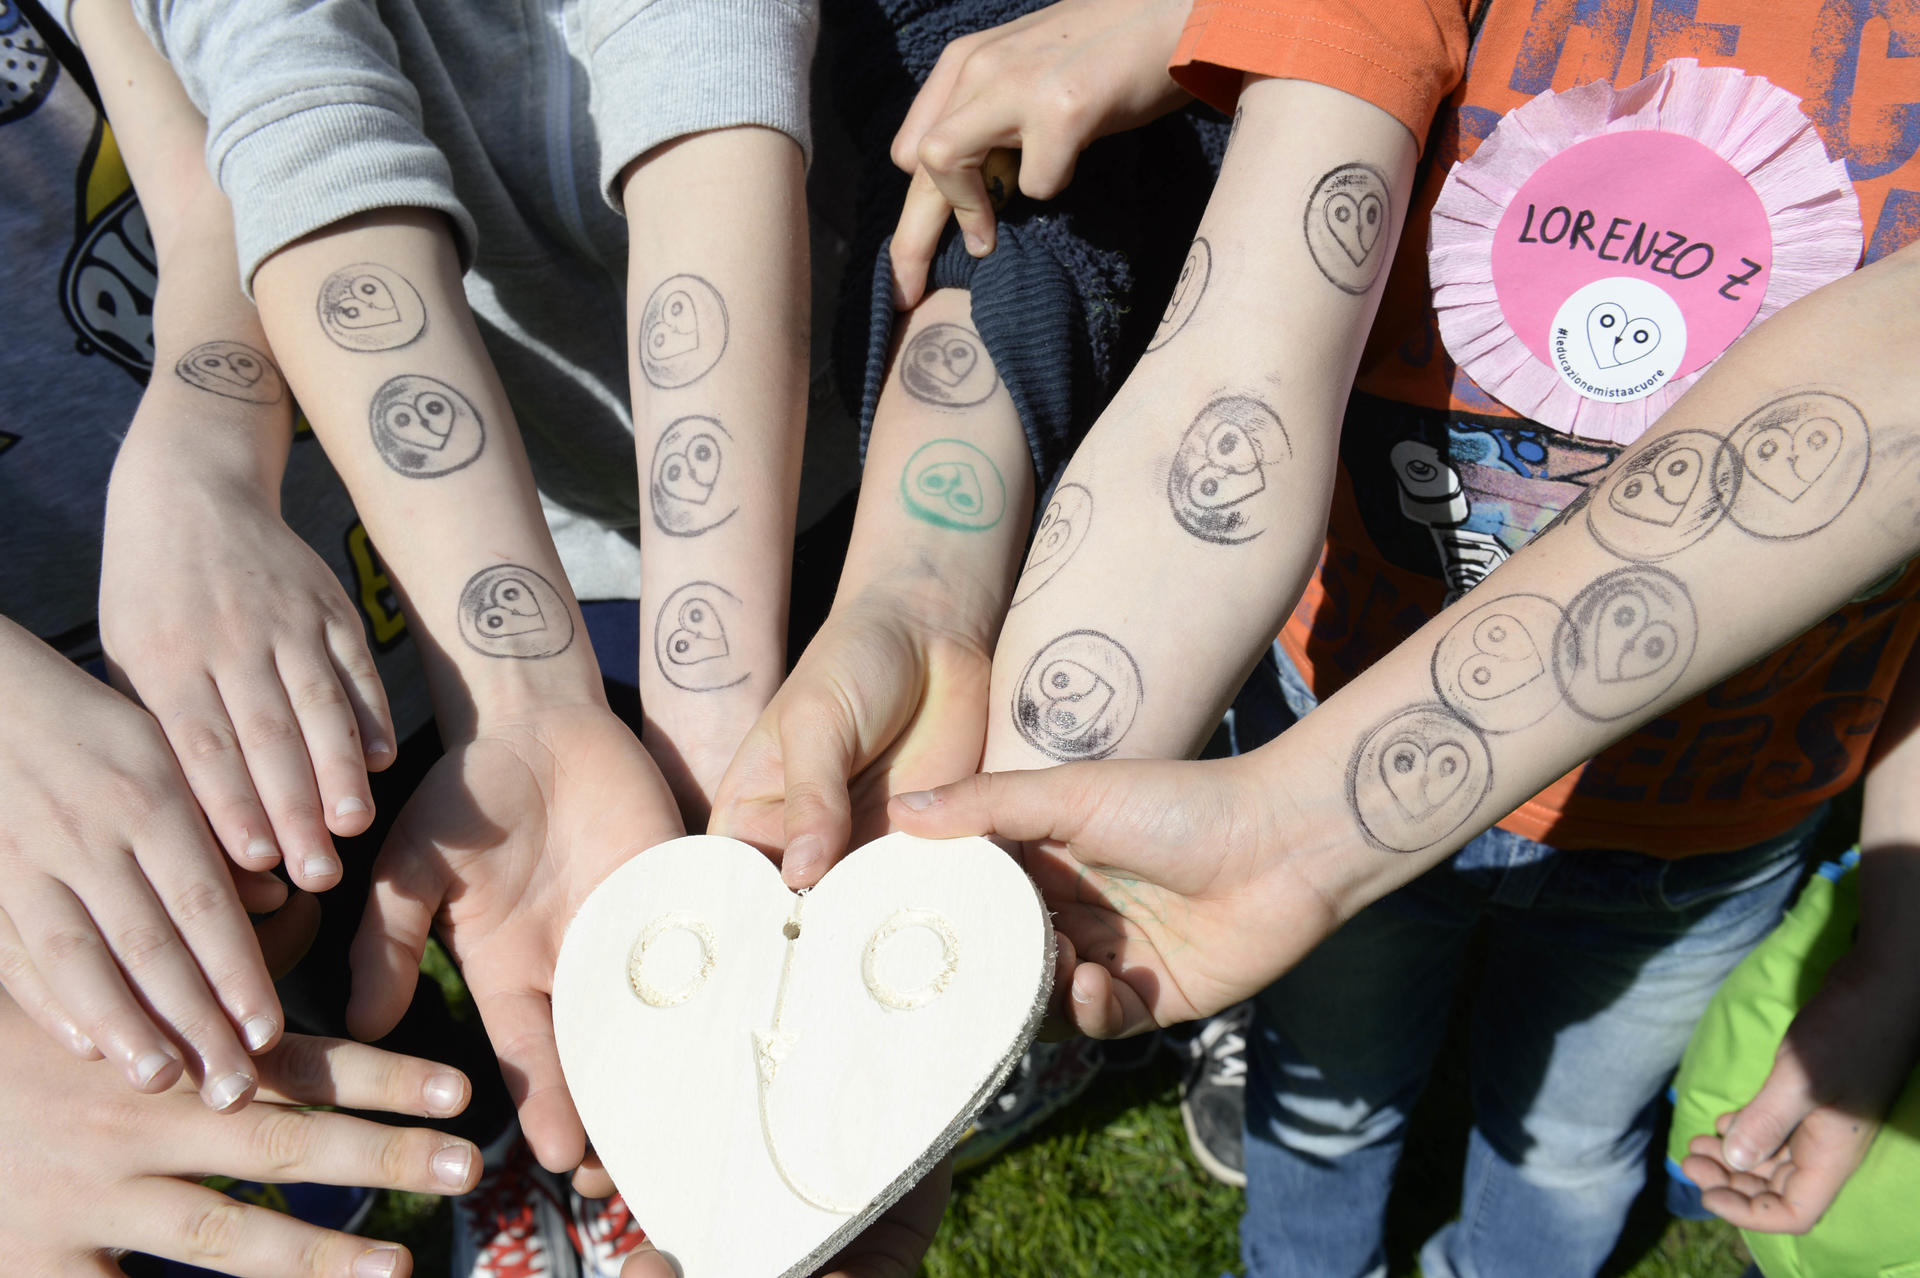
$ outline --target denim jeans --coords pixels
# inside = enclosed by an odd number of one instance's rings
[[[1252,1278],[1350,1278],[1387,1272],[1382,1239],[1386,1203],[1408,1120],[1441,1043],[1470,935],[1486,927],[1486,959],[1471,1011],[1469,1072],[1473,1114],[1459,1219],[1428,1240],[1419,1258],[1425,1278],[1588,1278],[1610,1254],[1639,1189],[1660,1095],[1708,999],[1725,975],[1777,923],[1799,880],[1819,815],[1786,834],[1744,850],[1669,861],[1629,851],[1564,852],[1495,828],[1447,861],[1364,910],[1256,998],[1248,1093],[1243,1259]],[[1281,657],[1279,685],[1293,715],[1312,709],[1312,697]],[[1264,734],[1243,710],[1236,726],[1242,749]]]

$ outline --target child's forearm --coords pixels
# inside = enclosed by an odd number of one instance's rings
[[[510,717],[552,704],[597,704],[605,699],[587,636],[543,516],[509,401],[485,351],[465,298],[451,234],[440,214],[391,208],[346,220],[275,253],[254,276],[261,318],[290,385],[348,490],[404,601],[410,632],[422,649],[443,739],[468,737],[481,717]]]
[[[1881,719],[1865,778],[1861,820],[1861,914],[1855,949],[1881,969],[1902,978],[1907,989],[1920,996],[1920,858],[1920,661],[1910,655]]]
[[[996,651],[987,768],[1000,769],[1110,756],[1183,756],[1196,749],[1303,589],[1323,542],[1344,404],[1400,228],[1417,151],[1405,127],[1376,107],[1336,90],[1303,82],[1263,80],[1249,84],[1220,179],[1149,351],[1078,451],[1043,522]]]
[[[252,485],[274,508],[291,438],[292,400],[270,356],[257,313],[233,279],[235,252],[231,208],[204,166],[205,123],[170,69],[139,28],[125,0],[80,0],[71,10],[75,34],[89,61],[122,154],[142,203],[156,251],[159,281],[154,304],[155,369],[116,466],[116,484],[164,482],[155,470],[174,465]]]
[[[808,382],[808,266],[803,157],[794,140],[772,129],[745,127],[686,136],[637,159],[624,176],[621,193],[630,225],[628,297],[629,363],[643,519],[639,682],[650,732],[670,738],[710,785],[785,674],[787,603]]]
[[[1920,550],[1920,517],[1914,496],[1920,453],[1912,410],[1920,383],[1920,260],[1909,251],[1863,270],[1788,308],[1740,343],[1560,521],[1255,758],[1288,816],[1276,842],[1345,914],[1418,874],[1556,778],[1638,726],[1789,640]]]
[[[910,603],[917,616],[987,653],[1006,610],[1035,500],[1030,450],[1017,413],[971,323],[968,294],[953,289],[935,292],[902,324],[895,357],[874,416],[852,537],[835,602],[838,609],[878,595]],[[924,370],[935,365],[949,377],[934,377]]]

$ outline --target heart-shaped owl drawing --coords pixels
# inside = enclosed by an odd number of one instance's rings
[[[902,1195],[946,1153],[1004,1080],[1037,1029],[1051,986],[1053,942],[1048,916],[1031,882],[1011,858],[983,838],[931,842],[896,832],[854,851],[808,893],[790,893],[772,862],[747,844],[717,836],[693,836],[658,845],[615,871],[590,896],[569,926],[553,978],[554,1019],[562,1065],[595,1150],[651,1240],[685,1278],[782,1278],[810,1273]]]

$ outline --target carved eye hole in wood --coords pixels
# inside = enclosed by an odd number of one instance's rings
[[[628,959],[628,981],[636,996],[652,1007],[665,1008],[685,1003],[708,981],[717,959],[715,939],[711,930],[701,919],[684,912],[672,912],[655,918],[637,937]]]
[[[862,976],[869,994],[880,1004],[903,1012],[924,1007],[944,993],[956,971],[959,959],[959,940],[947,920],[937,910],[908,908],[897,911],[871,935],[863,953]]]

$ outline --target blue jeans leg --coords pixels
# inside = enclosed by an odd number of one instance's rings
[[[1616,1244],[1630,1206],[1643,1184],[1647,1145],[1654,1135],[1658,1099],[1707,1001],[1731,968],[1776,924],[1800,876],[1817,818],[1788,834],[1742,851],[1664,862],[1630,853],[1557,853],[1525,902],[1494,901],[1488,909],[1488,963],[1475,995],[1470,1072],[1476,1121],[1467,1155],[1460,1218],[1431,1238],[1420,1256],[1425,1278],[1581,1278],[1596,1273]]]
[[[1358,1278],[1386,1272],[1381,1240],[1386,1202],[1407,1123],[1443,1036],[1452,994],[1477,908],[1473,893],[1444,878],[1429,878],[1378,901],[1346,924],[1256,999],[1246,1117],[1247,1204],[1241,1227],[1243,1260],[1253,1278]]]

